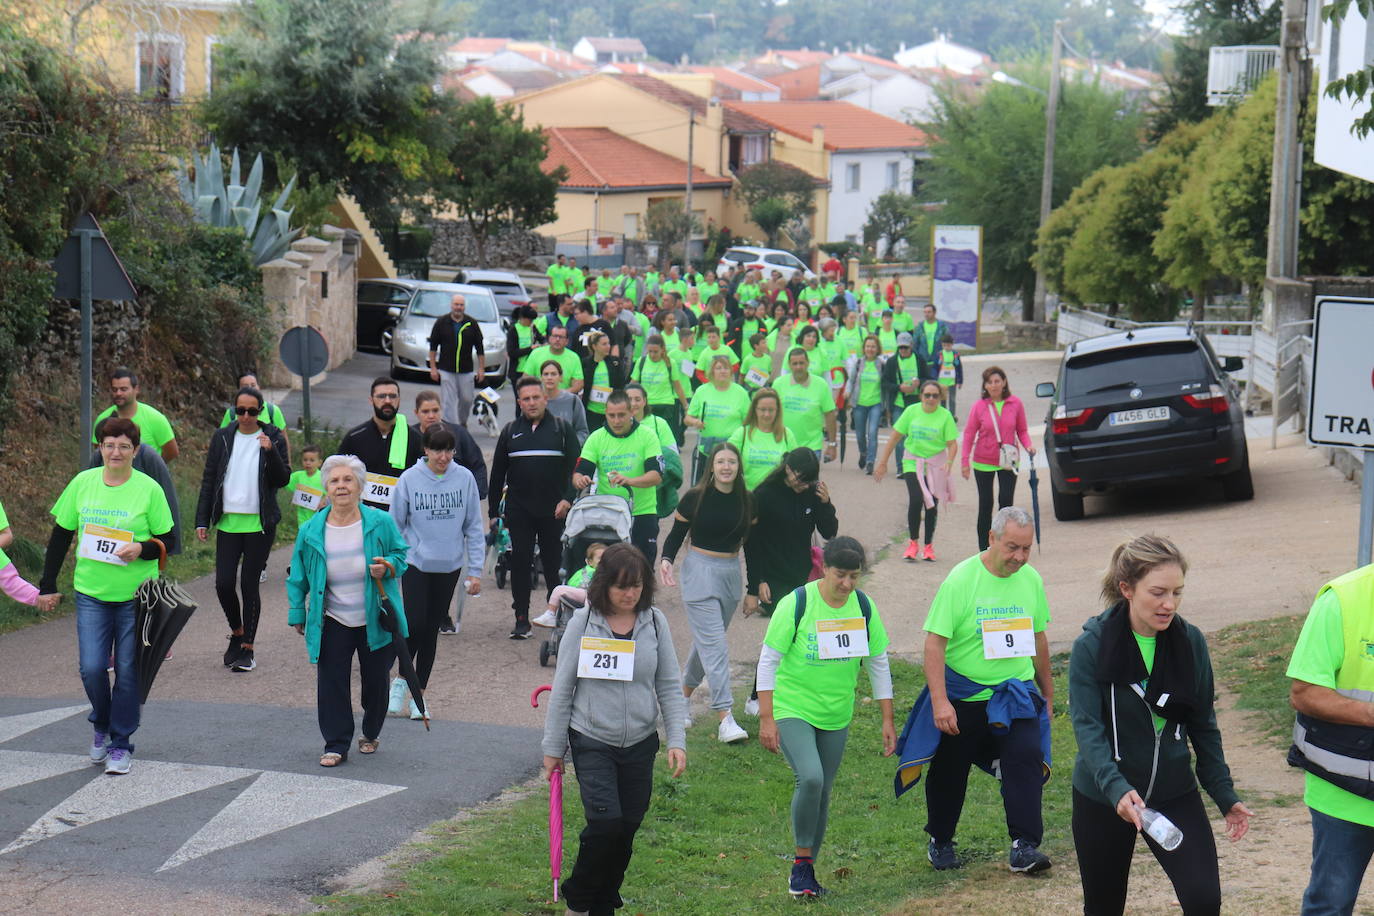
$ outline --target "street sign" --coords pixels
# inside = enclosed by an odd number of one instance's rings
[[[328,367],[329,357],[328,343],[318,330],[309,326],[297,326],[286,331],[279,344],[279,354],[283,363],[289,371],[302,377],[302,401],[305,436],[308,443],[313,443],[313,432],[310,393],[310,378],[322,372]]]
[[[1312,382],[1306,436],[1311,444],[1374,450],[1374,345],[1374,300],[1337,297],[1318,297],[1316,304]]]

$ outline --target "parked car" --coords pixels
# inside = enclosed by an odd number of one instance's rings
[[[429,337],[436,319],[449,314],[453,295],[460,292],[466,298],[466,314],[479,323],[483,337],[485,384],[495,388],[501,385],[506,375],[505,326],[497,311],[496,299],[490,289],[476,285],[421,281],[416,284],[415,294],[396,325],[391,360],[391,375],[397,379],[409,376],[428,380]]]
[[[1131,485],[1189,478],[1219,478],[1227,500],[1249,500],[1253,495],[1239,385],[1227,374],[1243,367],[1240,356],[1218,360],[1205,336],[1189,327],[1169,326],[1138,329],[1084,340],[1071,345],[1064,354],[1057,383],[1039,383],[1036,396],[1051,398],[1043,446],[1049,464],[1054,514],[1061,522],[1084,517],[1084,494]]]
[[[377,278],[360,280],[357,284],[357,305],[356,344],[359,349],[379,350],[385,354],[391,354],[393,328],[402,311],[410,303],[419,280]]]
[[[519,275],[511,271],[464,268],[459,270],[456,278],[457,282],[488,288],[495,295],[498,311],[501,318],[511,321],[514,308],[532,303],[531,297]]]
[[[732,267],[740,267],[760,270],[766,280],[774,269],[782,274],[784,281],[790,281],[795,274],[800,272],[804,280],[817,276],[801,260],[789,252],[782,250],[743,246],[728,249],[720,258],[716,271],[719,276]]]

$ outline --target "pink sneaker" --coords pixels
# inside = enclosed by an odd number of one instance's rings
[[[919,546],[915,540],[911,538],[903,555],[904,559],[913,561],[919,559]]]
[[[933,549],[933,545],[928,544],[924,546],[922,557],[925,561],[935,561],[936,558]]]

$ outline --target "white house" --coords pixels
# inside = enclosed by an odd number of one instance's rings
[[[1346,95],[1339,99],[1330,98],[1322,90],[1318,95],[1314,159],[1321,165],[1369,181],[1374,181],[1374,133],[1361,138],[1351,132],[1353,122],[1371,110],[1371,96],[1355,102]],[[1324,88],[1331,80],[1345,77],[1358,70],[1374,65],[1374,22],[1365,21],[1353,4],[1343,19],[1334,23],[1317,21],[1315,30],[1309,26],[1309,43],[1313,30],[1318,33],[1317,45],[1311,49],[1318,76],[1318,85]]]
[[[936,95],[931,85],[904,71],[890,71],[874,73],[858,71],[821,87],[820,94],[822,98],[844,101],[899,121],[921,121],[929,119],[933,113]]]
[[[641,41],[636,38],[598,37],[583,37],[574,45],[572,52],[574,56],[598,64],[607,64],[642,61],[648,58],[647,50]]]
[[[904,44],[894,57],[896,63],[907,69],[945,70],[964,75],[970,75],[987,67],[990,63],[989,56],[980,51],[949,41],[945,35],[939,35],[935,40],[907,49]]]

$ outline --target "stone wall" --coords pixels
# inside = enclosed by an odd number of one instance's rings
[[[328,369],[335,368],[353,356],[356,346],[356,290],[357,234],[326,225],[321,232],[327,239],[309,237],[297,240],[283,257],[262,265],[264,298],[272,324],[272,351],[264,382],[270,388],[299,388],[302,380],[287,370],[280,360],[276,343],[288,328],[306,325],[319,329],[329,346]],[[312,378],[312,383],[322,381],[327,373]]]
[[[506,229],[488,238],[486,245],[486,266],[495,269],[537,269],[539,262],[535,259],[550,256],[553,251],[554,240],[526,230]],[[479,263],[476,243],[468,223],[450,220],[435,220],[431,225],[433,236],[429,257],[430,264],[472,267]]]
[[[1047,350],[1056,349],[1057,324],[1047,322],[1038,323],[1032,322],[1010,321],[1004,325],[1004,343],[1007,349]]]

